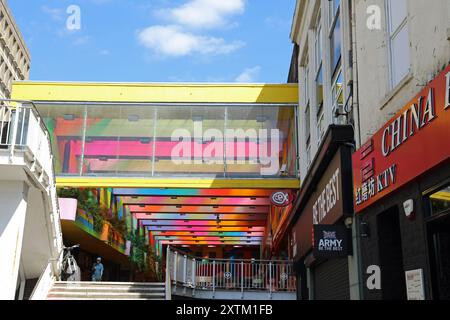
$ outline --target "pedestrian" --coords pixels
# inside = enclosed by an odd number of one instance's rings
[[[101,259],[102,258],[98,257],[92,268],[92,281],[102,281],[102,277],[104,269],[102,262],[101,264]]]

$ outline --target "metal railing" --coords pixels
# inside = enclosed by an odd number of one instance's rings
[[[168,282],[175,286],[175,290],[178,286],[200,290],[209,290],[214,292],[218,290],[259,291],[265,291],[270,294],[276,292],[296,292],[296,279],[292,261],[268,260],[257,260],[253,259],[249,260],[235,259],[209,259],[195,258],[175,249],[168,247],[167,252],[166,263]]]
[[[16,100],[0,99],[0,151],[5,150],[8,155],[9,164],[13,164],[18,151],[23,152],[24,156],[31,165],[30,169],[42,185],[45,190],[44,194],[47,202],[44,204],[50,214],[49,219],[51,230],[51,243],[52,257],[49,262],[54,277],[58,278],[61,270],[62,235],[59,214],[59,207],[56,189],[56,180],[54,171],[53,158],[49,133],[42,119],[33,102]]]

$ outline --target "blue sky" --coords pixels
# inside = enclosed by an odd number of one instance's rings
[[[9,0],[8,2],[32,55],[30,80],[69,81],[165,82],[251,82],[286,83],[292,49],[289,33],[296,0],[81,0]],[[66,27],[68,19],[71,26],[76,26],[77,20],[72,11],[67,12],[72,4],[80,8],[80,29],[70,30]]]

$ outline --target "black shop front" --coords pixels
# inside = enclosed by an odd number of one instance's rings
[[[328,130],[317,154],[304,181],[298,198],[295,204],[295,212],[289,224],[288,230],[290,245],[290,256],[295,263],[298,289],[298,300],[350,300],[349,272],[348,255],[352,255],[351,236],[351,229],[345,225],[353,216],[352,179],[351,157],[353,146],[353,130],[351,126],[341,126],[331,125]]]
[[[360,241],[363,278],[363,299],[393,299],[426,300],[431,299],[450,300],[450,91],[450,66],[448,66],[401,109],[353,155],[353,164],[355,211],[360,223]]]

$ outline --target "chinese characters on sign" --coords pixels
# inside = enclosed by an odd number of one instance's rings
[[[450,65],[444,70],[407,104],[366,143],[352,155],[355,212],[360,212],[371,204],[429,170],[450,158],[450,133]]]
[[[372,176],[362,183],[362,186],[356,189],[356,204],[359,205],[367,201],[373,197],[380,192],[387,188],[391,185],[395,184],[396,180],[397,167],[396,163],[381,173],[375,177]]]

